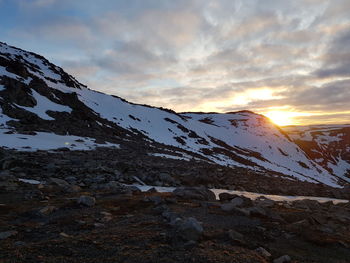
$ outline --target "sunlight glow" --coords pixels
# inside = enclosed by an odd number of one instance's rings
[[[299,112],[287,111],[279,110],[281,111],[275,110],[271,111],[269,111],[263,114],[268,117],[271,121],[280,126],[294,125],[298,125],[299,124],[296,118],[297,117],[304,116],[308,116],[311,114]]]

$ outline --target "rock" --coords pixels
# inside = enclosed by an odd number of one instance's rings
[[[90,207],[94,206],[96,202],[96,199],[95,198],[90,196],[89,196],[84,195],[80,196],[77,202],[78,202],[78,204],[84,205]]]
[[[149,201],[154,203],[154,205],[158,205],[164,202],[164,199],[162,197],[158,196],[150,196],[146,198],[148,202]]]
[[[18,232],[16,231],[6,231],[4,232],[0,232],[0,240],[2,240],[6,239],[15,235],[17,235]]]
[[[0,181],[0,190],[11,191],[16,191],[18,188],[19,187],[17,183],[13,181],[9,180],[10,181],[7,181],[3,180],[5,181]]]
[[[230,230],[229,229],[228,234],[229,239],[235,243],[238,243],[240,245],[244,245],[247,243],[244,240],[244,236],[240,233],[234,230]]]
[[[27,245],[28,244],[22,241],[16,241],[15,243],[14,241],[14,246],[18,247],[22,247]]]
[[[180,218],[179,214],[175,213],[176,212],[164,211],[162,214],[163,218],[164,218],[168,221],[169,221],[172,226],[177,218],[181,219]]]
[[[254,201],[257,206],[269,208],[274,206],[275,205],[275,201],[272,200],[264,197],[260,197]]]
[[[334,197],[338,199],[343,199],[344,197],[343,192],[339,189],[332,189],[331,191]]]
[[[7,169],[6,171],[4,171],[0,172],[0,182],[3,181],[15,181],[17,180],[15,176],[11,174],[10,173]]]
[[[250,216],[262,217],[266,217],[267,213],[266,212],[263,208],[256,206],[255,207],[251,207],[245,210],[249,211]]]
[[[161,205],[159,205],[153,208],[153,211],[157,214],[162,214],[167,211],[169,211],[169,207],[167,205],[163,204]]]
[[[157,189],[153,187],[151,188],[146,192],[152,193],[155,193],[159,191],[155,190]]]
[[[197,244],[197,242],[193,240],[191,240],[189,241],[184,244],[184,248],[186,249],[190,249],[194,248]]]
[[[291,262],[291,258],[287,255],[284,255],[280,257],[274,260],[273,259],[273,263],[286,263]]]
[[[167,173],[162,172],[158,174],[158,177],[161,182],[165,183],[174,184],[175,182],[174,178],[169,174]]]
[[[56,178],[49,178],[49,180],[47,182],[50,184],[56,185],[63,188],[71,186],[69,184],[69,183],[62,179]]]
[[[69,187],[65,188],[65,191],[68,193],[77,193],[81,191],[82,190],[80,186],[76,185],[70,185]]]
[[[221,206],[221,210],[228,212],[230,212],[234,210],[235,210],[235,208],[243,204],[243,199],[239,197],[235,197],[237,198],[232,199],[230,202],[222,204]]]
[[[314,200],[311,200],[306,199],[302,200],[299,200],[292,202],[292,205],[293,207],[305,210],[319,210],[321,208],[321,204],[318,202]]]
[[[221,210],[226,212],[230,212],[234,210],[235,210],[236,206],[236,205],[229,202],[230,203],[225,203],[221,205]]]
[[[41,209],[39,211],[40,214],[45,216],[49,215],[56,210],[58,209],[54,206],[47,206],[45,207],[44,207]]]
[[[70,238],[71,236],[63,232],[62,231],[59,235],[62,237],[66,238]]]
[[[219,200],[222,201],[226,201],[231,200],[237,197],[239,197],[239,196],[235,194],[225,193],[220,193],[219,196]]]
[[[6,170],[16,167],[21,167],[23,164],[23,160],[21,160],[17,158],[11,157],[7,157],[9,158],[3,158],[5,159],[1,160],[2,166],[2,170]]]
[[[244,202],[242,198],[238,197],[235,198],[230,201],[231,204],[233,204],[238,207],[242,205],[243,203]]]
[[[182,220],[176,224],[176,234],[184,240],[189,241],[193,240],[194,241],[198,241],[201,236],[203,232],[203,228],[199,222],[194,218],[193,217],[189,217],[188,219]]]
[[[193,199],[196,200],[211,201],[215,201],[216,199],[215,194],[210,190],[206,188],[202,187],[177,187],[173,192],[175,195],[184,199],[189,199],[189,200]]]
[[[258,248],[254,250],[263,256],[266,257],[271,257],[271,255],[267,250],[262,247],[260,247]]]

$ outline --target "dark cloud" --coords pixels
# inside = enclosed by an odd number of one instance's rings
[[[317,76],[322,78],[335,77],[350,77],[350,24],[349,27],[345,32],[341,32],[331,43],[329,47],[324,56],[324,61],[322,67],[315,72]]]

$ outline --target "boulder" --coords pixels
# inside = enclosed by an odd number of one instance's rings
[[[178,197],[182,198],[183,199],[208,201],[215,201],[216,199],[215,194],[210,190],[204,187],[179,187],[175,189],[173,193]]]
[[[95,198],[90,196],[82,195],[82,197],[81,195],[77,201],[78,204],[90,207],[94,206],[96,202],[96,199]]]
[[[254,250],[259,253],[261,255],[268,258],[269,257],[271,257],[271,253],[270,253],[265,249],[262,247],[260,247]]]
[[[56,185],[63,188],[68,187],[70,186],[68,182],[62,179],[56,178],[49,178],[48,182],[47,180],[48,184]]]
[[[39,214],[45,216],[47,216],[54,212],[54,211],[58,209],[54,206],[46,206],[44,207],[39,210]]]
[[[234,208],[241,206],[243,203],[244,202],[242,198],[238,197],[235,198],[230,201],[230,202],[222,204],[221,207],[222,210],[226,212],[230,212],[234,210],[236,209]]]
[[[255,204],[261,207],[264,207],[269,208],[274,206],[275,205],[275,201],[272,200],[264,197],[260,197],[255,200]]]
[[[200,238],[203,232],[203,228],[199,222],[194,218],[193,217],[189,217],[189,218],[182,220],[181,219],[175,224],[176,230],[176,235],[182,239],[186,241],[198,241]]]
[[[17,235],[18,232],[16,231],[6,231],[4,232],[0,232],[0,240],[2,240],[6,239],[15,235]]]
[[[228,201],[233,199],[240,196],[237,196],[239,195],[227,193],[223,192],[225,193],[220,193],[219,196],[219,200],[222,201]]]
[[[239,245],[245,245],[246,243],[244,239],[244,236],[240,233],[234,230],[229,230],[228,232],[228,236],[230,240]]]
[[[286,263],[291,262],[291,260],[290,256],[286,255],[284,255],[280,257],[274,260],[273,259],[273,263]]]

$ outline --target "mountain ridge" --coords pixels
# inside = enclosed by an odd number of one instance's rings
[[[71,149],[91,149],[98,146],[112,146],[117,147],[126,140],[147,146],[150,154],[156,154],[160,157],[187,160],[191,159],[228,166],[243,167],[258,172],[264,172],[275,175],[282,175],[287,178],[325,184],[337,187],[342,186],[349,179],[333,173],[316,162],[306,154],[304,149],[290,138],[289,134],[262,115],[247,111],[224,113],[177,113],[171,110],[147,105],[131,103],[122,98],[89,89],[59,67],[56,66],[40,55],[0,43],[0,125],[2,130],[3,146],[25,150],[35,150],[35,145],[28,146],[15,134],[23,134],[29,143],[35,136],[49,133],[59,141],[69,138],[64,136],[75,136],[74,143],[70,142],[65,146]],[[16,147],[11,147],[10,140],[17,142]]]

